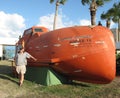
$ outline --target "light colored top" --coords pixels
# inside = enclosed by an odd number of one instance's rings
[[[17,66],[27,65],[27,58],[30,58],[32,56],[27,52],[23,52],[25,53],[17,53],[15,61]]]

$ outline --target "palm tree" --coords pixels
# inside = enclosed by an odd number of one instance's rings
[[[56,20],[58,13],[58,7],[60,4],[64,5],[67,0],[56,0],[56,5],[55,14],[54,19],[53,30],[55,30],[56,26]],[[55,0],[50,0],[50,3],[53,3]]]
[[[118,23],[118,29],[120,29],[120,1],[117,5],[116,3],[112,6],[114,7],[110,10],[113,11],[113,20],[112,18],[113,22]]]
[[[101,19],[105,20],[104,19],[106,20],[106,27],[109,28],[110,28],[111,20],[112,17],[110,13],[109,12],[109,11],[105,13],[103,12],[101,15]]]
[[[105,2],[108,2],[112,0],[81,0],[81,1],[83,5],[87,4],[90,5],[90,6],[89,10],[90,8],[91,21],[91,25],[96,25],[95,19],[96,15],[97,8],[100,6],[104,5]]]
[[[120,2],[118,3],[116,3],[112,6],[114,7],[110,9],[111,12],[110,13],[112,14],[112,18],[113,22],[118,23],[118,41],[120,41]]]

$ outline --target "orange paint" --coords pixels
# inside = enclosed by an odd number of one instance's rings
[[[31,28],[26,30],[25,31],[22,38],[19,40],[18,44],[20,44],[24,39],[25,50],[31,54],[36,58],[37,58],[37,62],[35,62],[31,60],[28,61],[28,65],[31,66],[49,66],[51,67],[65,76],[70,79],[75,80],[87,82],[96,83],[109,83],[115,78],[116,70],[115,45],[113,37],[113,36],[110,30],[104,27],[100,26],[96,26],[92,27],[88,26],[77,26],[60,29],[52,31],[48,31],[48,29],[44,27],[39,27],[35,26]],[[38,30],[35,31],[36,27]],[[41,30],[38,29],[40,28]]]

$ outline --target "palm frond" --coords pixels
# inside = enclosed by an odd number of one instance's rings
[[[65,4],[67,0],[61,0],[59,3],[64,5]]]
[[[90,4],[90,0],[81,0],[81,2],[83,5],[88,4]]]
[[[113,0],[96,0],[96,4],[99,6],[105,5],[104,4],[104,3],[112,1]]]
[[[55,0],[50,0],[50,3],[53,3],[54,1]]]

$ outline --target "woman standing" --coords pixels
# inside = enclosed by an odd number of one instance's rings
[[[15,58],[16,70],[18,74],[19,80],[19,85],[21,86],[23,83],[24,79],[24,75],[26,72],[27,58],[31,58],[36,61],[38,59],[35,58],[27,52],[24,52],[24,48],[20,48],[20,51],[16,54]]]

